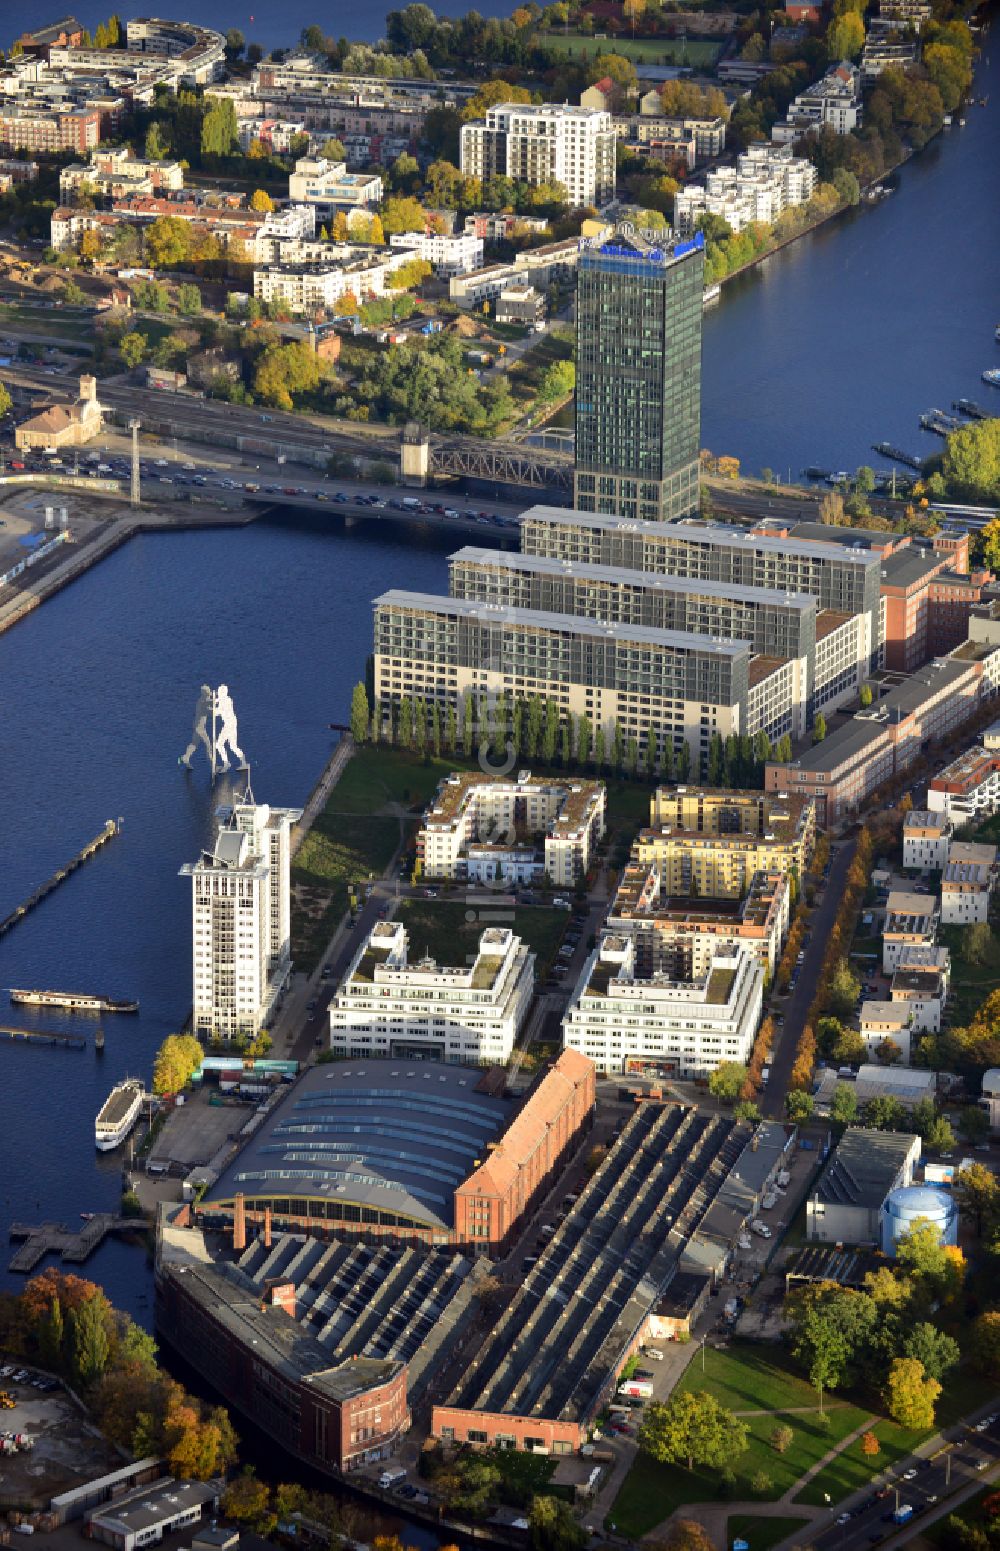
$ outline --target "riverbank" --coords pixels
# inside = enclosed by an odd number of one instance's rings
[[[176,512],[134,510],[125,507],[120,515],[107,519],[65,547],[63,552],[48,563],[24,573],[24,589],[6,589],[13,594],[0,602],[0,635],[25,618],[47,600],[65,588],[138,534],[208,528],[244,526],[255,520],[255,512],[218,512],[202,506]]]

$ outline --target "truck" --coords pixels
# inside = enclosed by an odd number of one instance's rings
[[[914,1510],[912,1505],[905,1503],[901,1503],[894,1511],[892,1517],[893,1524],[905,1524],[913,1515]]]
[[[644,1400],[652,1398],[654,1388],[650,1382],[636,1379],[631,1379],[619,1385],[617,1393],[622,1396]]]
[[[384,1490],[390,1488],[406,1478],[406,1470],[400,1467],[391,1467],[384,1470],[379,1477],[378,1486]]]
[[[411,510],[418,509],[422,503],[418,498],[412,497],[403,497],[400,503],[401,507],[407,510]]]

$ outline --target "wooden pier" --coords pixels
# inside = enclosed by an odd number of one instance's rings
[[[64,1262],[82,1263],[101,1245],[109,1234],[127,1232],[144,1232],[145,1224],[142,1218],[124,1218],[111,1213],[97,1213],[77,1231],[64,1224],[53,1222],[31,1225],[16,1222],[10,1225],[9,1236],[11,1240],[25,1240],[9,1261],[8,1271],[29,1274],[47,1254],[58,1254]]]
[[[44,1030],[5,1026],[0,1026],[0,1038],[37,1045],[54,1046],[75,1050],[85,1050],[87,1046],[86,1038],[82,1035],[61,1033]]]
[[[119,823],[109,819],[102,830],[67,864],[55,873],[41,885],[21,904],[0,921],[0,937],[6,934],[25,916],[119,832]]]

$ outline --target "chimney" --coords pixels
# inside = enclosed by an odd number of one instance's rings
[[[270,1205],[266,1205],[264,1212],[263,1239],[266,1248],[271,1248],[272,1244],[272,1214]]]
[[[246,1247],[245,1195],[241,1192],[236,1194],[234,1205],[233,1236],[233,1250],[242,1252]]]

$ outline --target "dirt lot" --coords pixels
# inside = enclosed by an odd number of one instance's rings
[[[14,1408],[0,1411],[0,1430],[26,1434],[36,1442],[32,1451],[0,1457],[0,1506],[11,1507],[22,1504],[26,1507],[47,1507],[51,1497],[99,1474],[121,1467],[122,1461],[79,1410],[70,1396],[62,1388],[45,1394],[31,1386],[5,1377],[0,1384],[16,1402]]]
[[[236,1135],[252,1113],[252,1106],[243,1104],[212,1106],[207,1102],[212,1089],[196,1095],[183,1105],[173,1110],[153,1144],[149,1160],[153,1165],[170,1167],[173,1172],[188,1172],[195,1166],[208,1163],[228,1140]]]

